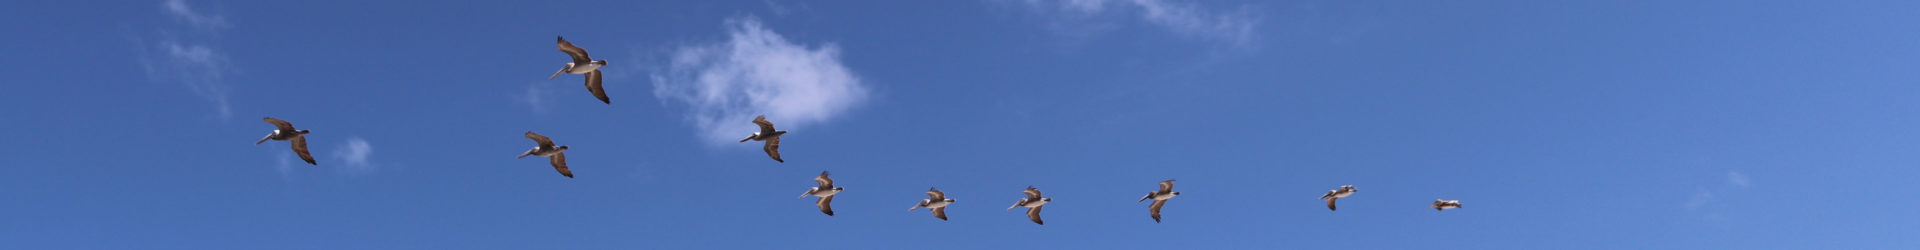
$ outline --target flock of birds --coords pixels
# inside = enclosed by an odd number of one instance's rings
[[[607,60],[593,60],[585,50],[576,46],[560,37],[557,42],[558,49],[572,57],[571,61],[548,79],[552,80],[563,74],[585,74],[585,87],[600,101],[610,105],[610,99],[602,87],[600,67],[607,65]],[[289,142],[293,151],[304,161],[313,165],[318,165],[308,150],[305,136],[311,131],[295,128],[291,122],[267,116],[263,121],[275,125],[275,130],[258,141],[256,145],[272,140]],[[523,135],[538,144],[517,157],[536,156],[549,158],[550,164],[558,173],[569,178],[574,177],[566,164],[564,151],[570,148],[565,145],[557,145],[548,137],[529,131]],[[738,142],[757,141],[764,142],[763,151],[773,160],[784,163],[778,150],[780,137],[789,131],[775,129],[774,125],[762,115],[752,121],[760,129]],[[817,197],[816,206],[823,213],[829,216],[835,215],[830,205],[834,196],[845,189],[835,186],[827,171],[813,178],[819,184],[807,190],[798,198]],[[1022,207],[1028,208],[1026,215],[1034,223],[1044,225],[1040,210],[1053,199],[1042,196],[1041,190],[1030,186],[1021,192],[1026,195],[1007,209]],[[1149,193],[1135,203],[1153,200],[1149,208],[1150,216],[1157,223],[1161,221],[1161,210],[1168,200],[1181,194],[1173,190],[1175,180],[1166,180],[1158,183],[1160,189]],[[926,208],[938,219],[947,220],[945,208],[956,201],[938,189],[930,188],[926,193],[929,197],[914,205],[909,211]],[[1357,189],[1350,184],[1326,192],[1320,199],[1325,201],[1329,210],[1337,211],[1336,200],[1356,194]],[[1437,199],[1429,207],[1439,211],[1462,207],[1458,200]]]

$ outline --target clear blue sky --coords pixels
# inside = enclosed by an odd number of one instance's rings
[[[1920,49],[1920,2],[1908,1],[939,1],[478,1],[455,4],[400,1],[20,1],[0,9],[8,91],[0,92],[0,153],[0,243],[18,249],[380,249],[795,249],[1069,249],[1910,249],[1920,246],[1920,202]],[[604,60],[611,106],[592,99],[576,74],[545,80],[568,59],[553,46],[560,34]],[[281,142],[249,144],[272,129],[265,116],[284,118],[307,130],[318,167],[299,163]],[[767,159],[754,144],[737,143],[758,113],[795,132],[784,137],[784,165]],[[538,131],[565,145],[576,179],[561,178],[541,159],[512,158],[532,145],[523,132]],[[831,170],[845,190],[835,200],[838,216],[824,216],[798,196],[821,170]],[[1030,184],[1057,199],[1046,207],[1046,226],[1032,225],[1019,210],[1005,211]],[[1171,177],[1185,195],[1172,199],[1158,225],[1135,200]],[[958,199],[945,222],[909,208],[932,185]],[[1332,213],[1315,197],[1342,184],[1360,189]],[[1435,198],[1460,199],[1466,208],[1438,213],[1425,207]]]

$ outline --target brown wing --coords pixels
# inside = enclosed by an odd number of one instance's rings
[[[1041,207],[1033,207],[1027,212],[1027,216],[1029,219],[1037,224],[1044,225],[1044,223],[1040,215],[1040,212],[1043,206]]]
[[[1325,199],[1328,208],[1333,211],[1337,211],[1335,204],[1337,203],[1335,203],[1338,198],[1328,198],[1330,199]]]
[[[932,212],[935,217],[940,219],[944,221],[949,219],[946,215],[945,211],[945,207],[939,207],[941,208],[936,208],[932,209]]]
[[[603,90],[602,83],[601,71],[596,69],[596,70],[589,72],[586,76],[585,86],[595,97],[607,104],[610,104],[610,100],[605,91]]]
[[[558,42],[557,42],[559,51],[563,52],[572,57],[573,61],[577,64],[584,64],[591,63],[591,60],[586,50],[578,47],[567,41],[562,37],[558,37]]]
[[[940,191],[936,189],[931,189],[926,192],[929,195],[931,200],[936,201],[944,201],[944,192]]]
[[[1029,199],[1040,199],[1041,197],[1041,193],[1038,189],[1031,187],[1029,187],[1022,191],[1027,195]]]
[[[775,127],[770,121],[766,120],[764,115],[758,117],[752,122],[760,126],[762,135],[770,135],[776,131]]]
[[[550,163],[554,168],[558,172],[563,175],[569,178],[573,178],[574,177],[570,170],[567,166],[565,159],[564,153],[556,153],[550,157]]]
[[[263,120],[268,123],[272,124],[276,126],[278,130],[289,132],[293,132],[296,130],[291,123],[286,121],[275,118],[269,117],[265,117]]]
[[[784,163],[778,150],[779,146],[779,137],[771,137],[764,140],[765,144],[763,149],[770,157],[778,162]]]
[[[554,143],[549,138],[539,134],[529,131],[524,136],[537,142],[539,146],[544,147],[553,147]]]
[[[820,185],[818,186],[824,189],[833,187],[833,180],[829,176],[828,172],[823,171],[820,175],[813,179]]]
[[[313,157],[309,152],[306,141],[305,136],[297,136],[290,140],[292,149],[298,156],[311,165],[317,165]]]
[[[827,215],[832,216],[834,215],[830,204],[834,196],[826,196],[819,199],[816,204],[820,211]]]
[[[1157,200],[1150,205],[1151,217],[1158,223],[1161,219],[1161,214],[1160,212],[1162,207],[1166,204],[1167,200]]]
[[[1160,193],[1167,193],[1172,191],[1173,185],[1174,180],[1167,180],[1159,183],[1160,187]]]

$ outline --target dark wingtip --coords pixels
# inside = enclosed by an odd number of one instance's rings
[[[557,36],[557,41],[564,41],[564,37],[562,36]]]

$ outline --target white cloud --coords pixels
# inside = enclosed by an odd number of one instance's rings
[[[549,89],[548,84],[537,84],[529,84],[526,88],[523,94],[516,95],[512,98],[517,102],[528,104],[531,111],[538,114],[545,113],[551,108],[548,100],[553,91]]]
[[[163,8],[171,15],[185,21],[196,28],[203,29],[212,29],[225,28],[230,26],[222,16],[217,16],[200,13],[194,10],[182,0],[169,0],[163,3]]]
[[[348,170],[349,172],[360,173],[368,172],[374,169],[374,165],[369,162],[369,158],[373,152],[373,149],[367,141],[358,137],[349,137],[346,142],[332,152],[335,159],[339,159],[344,170]]]
[[[1698,208],[1706,204],[1712,200],[1714,196],[1712,192],[1704,189],[1700,189],[1683,205],[1689,209],[1693,209]]]
[[[1739,187],[1751,187],[1752,183],[1750,179],[1746,176],[1736,171],[1728,171],[1728,183],[1734,186]]]
[[[1112,11],[1136,10],[1133,16],[1146,22],[1175,33],[1200,38],[1215,40],[1238,47],[1248,47],[1258,38],[1254,30],[1262,18],[1244,6],[1230,11],[1218,11],[1201,8],[1197,3],[1181,2],[1174,0],[1024,0],[1026,5],[1044,13],[1056,8],[1071,18],[1088,18]],[[1078,33],[1081,31],[1063,30],[1070,33]],[[1097,25],[1089,27],[1098,29]]]
[[[756,17],[728,19],[725,23],[730,39],[721,42],[683,47],[673,50],[668,68],[651,74],[656,96],[664,102],[680,102],[689,108],[688,118],[700,131],[702,139],[714,143],[731,142],[758,130],[750,121],[757,115],[765,115],[783,129],[801,128],[829,120],[864,102],[868,98],[869,90],[854,73],[840,61],[840,48],[830,43],[812,47],[791,42],[763,25]]]
[[[213,103],[221,119],[230,118],[232,113],[228,100],[229,88],[223,80],[232,69],[228,56],[219,49],[206,41],[217,35],[219,30],[229,26],[223,17],[197,12],[181,0],[168,0],[161,6],[164,11],[199,32],[173,32],[165,28],[160,29],[161,36],[152,44],[140,39],[140,48],[143,53],[141,63],[151,80],[165,82],[177,82],[185,86],[195,94]],[[188,40],[202,40],[196,43]]]
[[[291,151],[283,151],[278,154],[277,161],[274,167],[283,179],[290,179],[290,175],[293,168],[292,161],[295,157]]]

